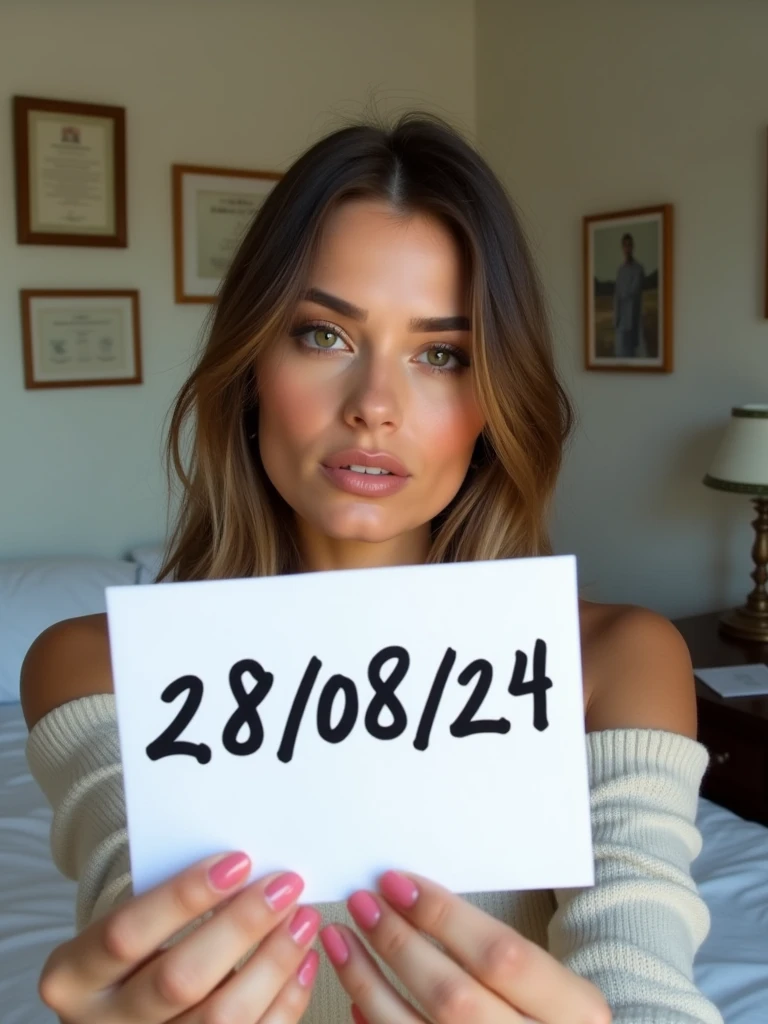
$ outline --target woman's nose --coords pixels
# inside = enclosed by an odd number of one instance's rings
[[[401,424],[403,405],[403,383],[400,379],[402,372],[389,361],[375,361],[371,360],[358,366],[344,406],[343,415],[346,423],[358,430],[368,430],[372,432],[383,429],[394,430]]]

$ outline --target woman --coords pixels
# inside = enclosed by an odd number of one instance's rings
[[[207,344],[176,402],[169,437],[169,460],[184,483],[181,506],[162,579],[196,580],[356,567],[548,554],[545,514],[570,426],[570,407],[556,375],[540,288],[518,221],[502,186],[480,156],[441,119],[412,113],[393,126],[354,125],[327,136],[301,157],[269,195],[239,250],[221,292]],[[78,935],[54,951],[41,974],[41,997],[69,1024],[294,1024],[335,1024],[349,1017],[372,1024],[506,1024],[529,1019],[547,1024],[722,1021],[691,983],[692,959],[710,924],[688,870],[701,845],[693,814],[708,754],[697,742],[692,668],[683,641],[669,623],[642,609],[581,603],[581,626],[596,876],[594,889],[458,897],[423,878],[387,871],[377,893],[359,892],[344,906],[297,907],[302,881],[292,872],[246,884],[251,862],[237,851],[195,866],[152,892],[131,897],[124,810],[105,616],[71,619],[42,633],[24,660],[23,691],[32,770],[54,806],[53,849],[60,870],[79,880]],[[308,949],[320,926],[328,964]],[[345,924],[347,909],[363,938]]]

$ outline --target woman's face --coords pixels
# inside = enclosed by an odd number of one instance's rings
[[[430,521],[453,500],[463,481],[483,422],[473,390],[470,366],[471,338],[467,306],[467,284],[458,246],[448,230],[437,220],[424,215],[398,216],[383,202],[358,200],[344,203],[328,218],[305,294],[296,309],[291,329],[259,364],[259,445],[264,468],[277,490],[295,512],[303,543],[358,542],[402,549],[404,543],[426,555]]]

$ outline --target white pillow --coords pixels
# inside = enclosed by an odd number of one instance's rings
[[[158,544],[136,546],[129,552],[129,558],[139,565],[137,583],[142,584],[154,583],[161,567],[164,555],[164,547]]]
[[[25,655],[35,638],[47,627],[63,619],[106,611],[104,588],[113,585],[131,585],[137,583],[137,565],[132,561],[95,558],[42,558],[0,562],[0,703],[19,701],[20,670]]]

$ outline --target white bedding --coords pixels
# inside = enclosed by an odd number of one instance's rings
[[[24,753],[27,732],[19,703],[0,706],[0,1024],[55,1024],[57,1017],[37,1000],[36,986],[42,964],[52,948],[70,936],[73,932],[75,884],[59,875],[51,860],[49,841],[51,813],[46,800],[29,773]]]
[[[50,950],[72,933],[75,884],[60,876],[50,860],[49,843],[50,810],[27,769],[24,750],[27,733],[19,704],[0,705],[0,1024],[54,1024],[56,1017],[37,1000],[36,987],[40,969]],[[704,836],[704,848],[692,871],[712,915],[712,929],[698,956],[694,971],[698,985],[719,1007],[727,1024],[768,1024],[768,831],[702,799],[697,822]]]

